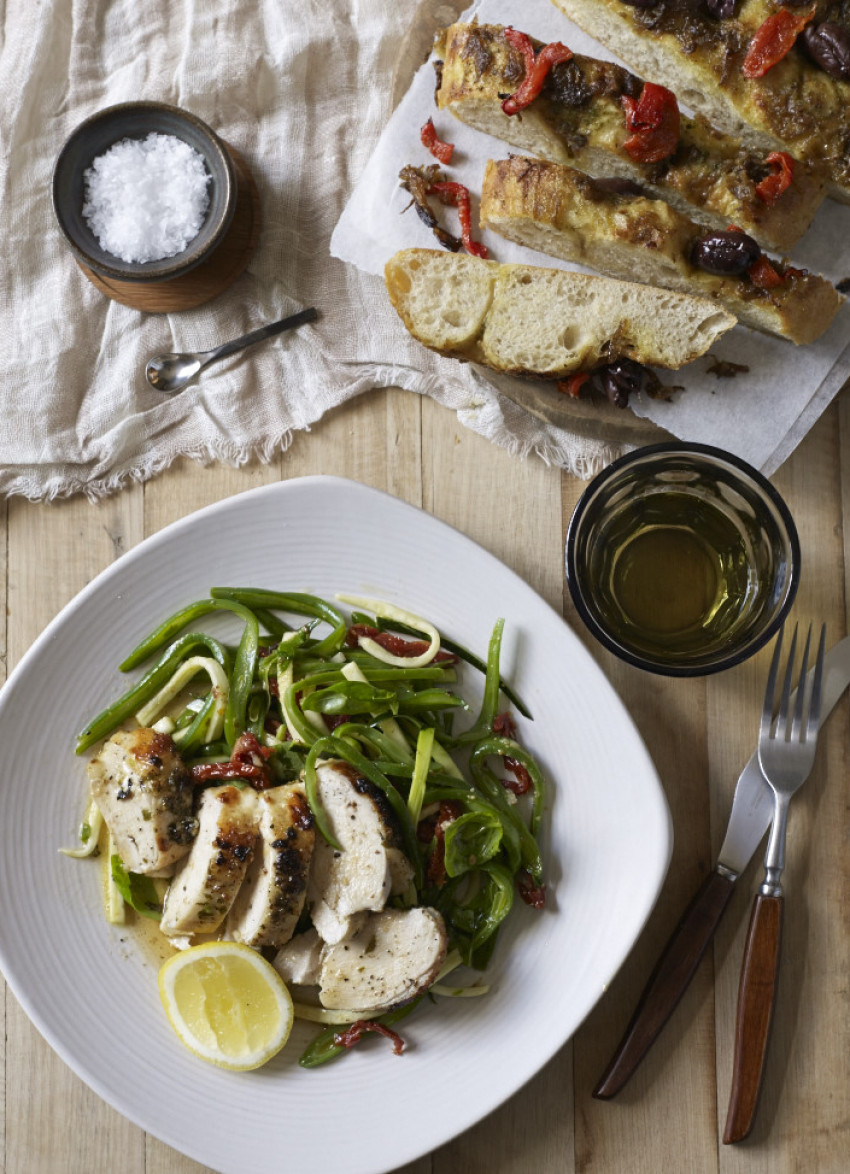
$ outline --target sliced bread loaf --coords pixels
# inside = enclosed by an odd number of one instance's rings
[[[481,224],[506,238],[564,260],[582,264],[610,276],[700,295],[717,301],[747,325],[803,344],[812,342],[828,328],[842,300],[832,284],[817,276],[765,258],[745,235],[708,231],[660,200],[611,190],[571,167],[517,156],[505,160],[488,162],[482,187]],[[739,275],[722,275],[699,266],[699,259],[712,268],[741,268]]]
[[[517,89],[525,75],[524,58],[499,25],[456,23],[443,32],[435,51],[442,59],[441,79],[437,94],[438,105],[472,127],[495,136],[528,154],[577,167],[594,176],[628,177],[698,222],[721,229],[734,222],[764,246],[786,254],[807,229],[823,197],[823,177],[795,164],[790,185],[776,197],[764,199],[764,182],[773,174],[775,165],[768,162],[769,149],[746,150],[738,140],[713,130],[704,119],[679,117],[678,145],[670,157],[655,163],[636,162],[625,147],[631,136],[622,100],[639,98],[644,82],[619,66],[579,55],[552,68],[539,95],[518,115],[509,116],[502,109],[503,98]],[[531,39],[537,52],[542,45]]]
[[[385,280],[390,299],[410,333],[425,346],[448,356],[475,362],[505,373],[556,380],[627,359],[648,367],[676,369],[705,353],[737,320],[712,300],[563,270],[487,261],[465,254],[410,248],[394,255],[385,266]]]
[[[703,114],[713,125],[758,149],[785,148],[801,162],[823,168],[829,179],[831,196],[850,203],[850,25],[846,0],[819,0],[815,6],[792,1],[780,6],[760,0],[739,0],[735,3],[703,2],[685,4],[672,0],[636,5],[614,0],[552,0],[571,20],[651,81],[671,89],[683,103]],[[840,52],[834,40],[826,55],[808,47],[812,33],[822,36],[822,25],[829,24],[845,46]],[[816,57],[833,58],[829,72],[817,64]]]

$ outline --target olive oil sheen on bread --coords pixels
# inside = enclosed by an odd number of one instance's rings
[[[682,653],[711,644],[722,644],[748,611],[748,601],[758,588],[745,533],[720,507],[686,493],[667,492],[635,500],[617,512],[597,547],[594,579],[598,586],[598,607],[612,633],[646,652]]]

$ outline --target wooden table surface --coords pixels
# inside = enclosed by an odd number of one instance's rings
[[[407,1174],[661,1174],[845,1174],[850,1168],[850,787],[847,697],[825,727],[813,774],[791,808],[786,875],[787,906],[778,1005],[762,1101],[755,1129],[747,1143],[727,1148],[720,1141],[728,1098],[738,976],[751,899],[760,877],[756,859],[740,881],[710,952],[670,1024],[627,1089],[614,1102],[595,1102],[589,1093],[617,1042],[662,943],[717,855],[739,771],[753,750],[769,651],[720,676],[682,682],[646,675],[620,663],[591,643],[572,609],[561,570],[566,521],[584,485],[535,459],[519,461],[460,426],[453,415],[426,398],[393,391],[369,394],[328,416],[272,464],[236,470],[185,463],[94,506],[79,498],[48,505],[13,499],[2,508],[2,588],[6,593],[6,661],[9,671],[58,610],[99,571],[145,537],[197,508],[259,484],[320,472],[343,475],[391,492],[461,529],[515,569],[579,631],[630,710],[658,768],[671,808],[675,837],[672,865],[651,919],[614,982],[571,1042],[513,1099],[466,1134],[407,1168]],[[7,991],[3,1034],[3,1169],[9,1174],[102,1174],[188,1174],[203,1168],[146,1135],[99,1100],[49,1049]],[[802,542],[804,571],[795,612],[800,621],[826,620],[830,644],[845,635],[850,490],[850,398],[843,394],[773,479],[796,517]],[[45,966],[62,965],[45,950]]]

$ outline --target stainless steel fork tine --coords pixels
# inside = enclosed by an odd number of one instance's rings
[[[784,635],[784,625],[777,636],[765,691],[759,734],[760,739],[768,738],[773,722],[773,711],[775,699],[776,685]]]
[[[803,726],[803,718],[808,694],[809,694],[807,677],[808,672],[812,630],[812,625],[810,624],[807,633],[799,675],[799,683],[791,726],[790,741],[800,741]],[[809,727],[807,720],[807,732]]]
[[[822,685],[824,667],[825,647],[825,625],[822,625],[819,642],[813,681],[807,727],[807,739],[814,739],[819,731]]]
[[[790,697],[793,682],[798,632],[798,626],[795,625],[788,657],[788,664],[783,682],[779,708],[776,721],[776,738],[780,740],[787,740],[788,732],[787,722]]]

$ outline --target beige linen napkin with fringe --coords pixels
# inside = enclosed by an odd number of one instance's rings
[[[155,474],[180,456],[234,464],[269,459],[331,408],[375,387],[396,386],[428,395],[457,412],[461,422],[520,456],[533,452],[585,477],[616,454],[616,450],[542,424],[498,394],[472,370],[432,355],[409,338],[388,303],[381,280],[329,256],[331,232],[392,110],[394,73],[418,6],[411,0],[258,0],[246,5],[223,0],[0,0],[0,217],[4,239],[0,318],[4,355],[0,401],[0,492],[41,500],[82,492],[94,499]],[[51,170],[63,142],[80,121],[110,104],[139,98],[173,103],[198,115],[241,152],[255,176],[262,207],[262,235],[248,270],[226,293],[196,310],[167,314],[141,313],[105,298],[80,272],[55,223],[51,202]],[[321,321],[219,363],[178,395],[165,397],[147,386],[144,362],[158,351],[206,349],[308,305],[319,307]]]

